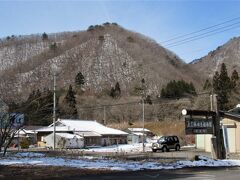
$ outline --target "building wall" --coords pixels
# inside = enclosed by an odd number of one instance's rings
[[[195,136],[196,138],[196,145],[197,149],[201,149],[207,152],[211,152],[212,146],[211,140],[212,136],[211,134],[200,134]]]
[[[228,137],[227,135],[229,146],[229,151],[230,153],[234,153],[238,152],[239,146],[240,146],[239,139],[240,141],[240,136],[239,127],[237,126],[238,122],[234,120],[226,118],[225,117],[222,121],[222,123],[226,128],[227,126],[227,131]]]
[[[197,149],[203,149],[204,151],[205,147],[205,135],[198,135],[194,136],[196,137],[196,145]]]
[[[101,137],[84,137],[84,141],[85,147],[90,146],[101,146]]]
[[[106,135],[102,137],[101,144],[103,146],[113,145],[120,144],[127,144],[127,136],[113,135]]]
[[[79,148],[83,148],[84,146],[84,140],[80,138],[70,138],[72,139],[68,138],[62,137],[58,135],[56,135],[56,145],[55,143],[56,148],[64,149]],[[52,147],[54,146],[54,142],[53,138],[54,138],[53,134],[51,134],[47,136],[43,139],[46,141],[46,147]]]
[[[236,152],[240,153],[240,124],[238,121],[236,124]]]
[[[240,153],[240,123],[237,121],[225,118],[222,120],[222,124],[227,127],[227,135],[229,146],[229,152],[232,153]],[[206,151],[207,152],[211,152],[211,139],[212,135],[196,135],[196,146],[198,149],[202,149]]]
[[[236,151],[236,128],[227,128],[228,137],[229,147],[229,152],[231,153],[235,153]]]

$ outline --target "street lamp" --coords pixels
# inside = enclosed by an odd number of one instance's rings
[[[56,146],[56,78],[57,66],[54,62],[52,65],[53,77],[53,150],[55,150]]]
[[[142,140],[143,152],[145,152],[144,141],[144,127],[145,121],[144,123],[145,119],[145,109],[144,102],[145,88],[145,79],[143,78],[141,82],[142,82],[142,122],[143,126],[142,131]]]
[[[53,133],[53,150],[55,150],[56,134],[56,123],[55,125],[56,119],[56,72],[54,69],[54,74],[53,81],[54,85],[53,86],[53,128],[54,126]]]

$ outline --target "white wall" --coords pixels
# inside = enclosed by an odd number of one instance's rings
[[[68,149],[75,148],[83,148],[84,146],[84,139],[82,138],[74,138],[70,139],[59,136],[56,133],[56,148],[70,148]],[[46,143],[46,147],[53,147],[53,142],[54,142],[53,138],[54,140],[53,134],[51,134],[49,135],[45,137],[44,136],[44,140]]]

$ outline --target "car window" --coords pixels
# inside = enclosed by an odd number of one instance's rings
[[[174,141],[178,141],[178,139],[175,135],[174,137]]]
[[[160,143],[166,141],[166,137],[161,137],[158,141],[158,143]]]

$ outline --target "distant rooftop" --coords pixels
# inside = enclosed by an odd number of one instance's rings
[[[150,132],[151,131],[145,128],[144,129],[142,128],[128,128],[129,131],[134,132],[144,132],[142,131],[146,132]]]

